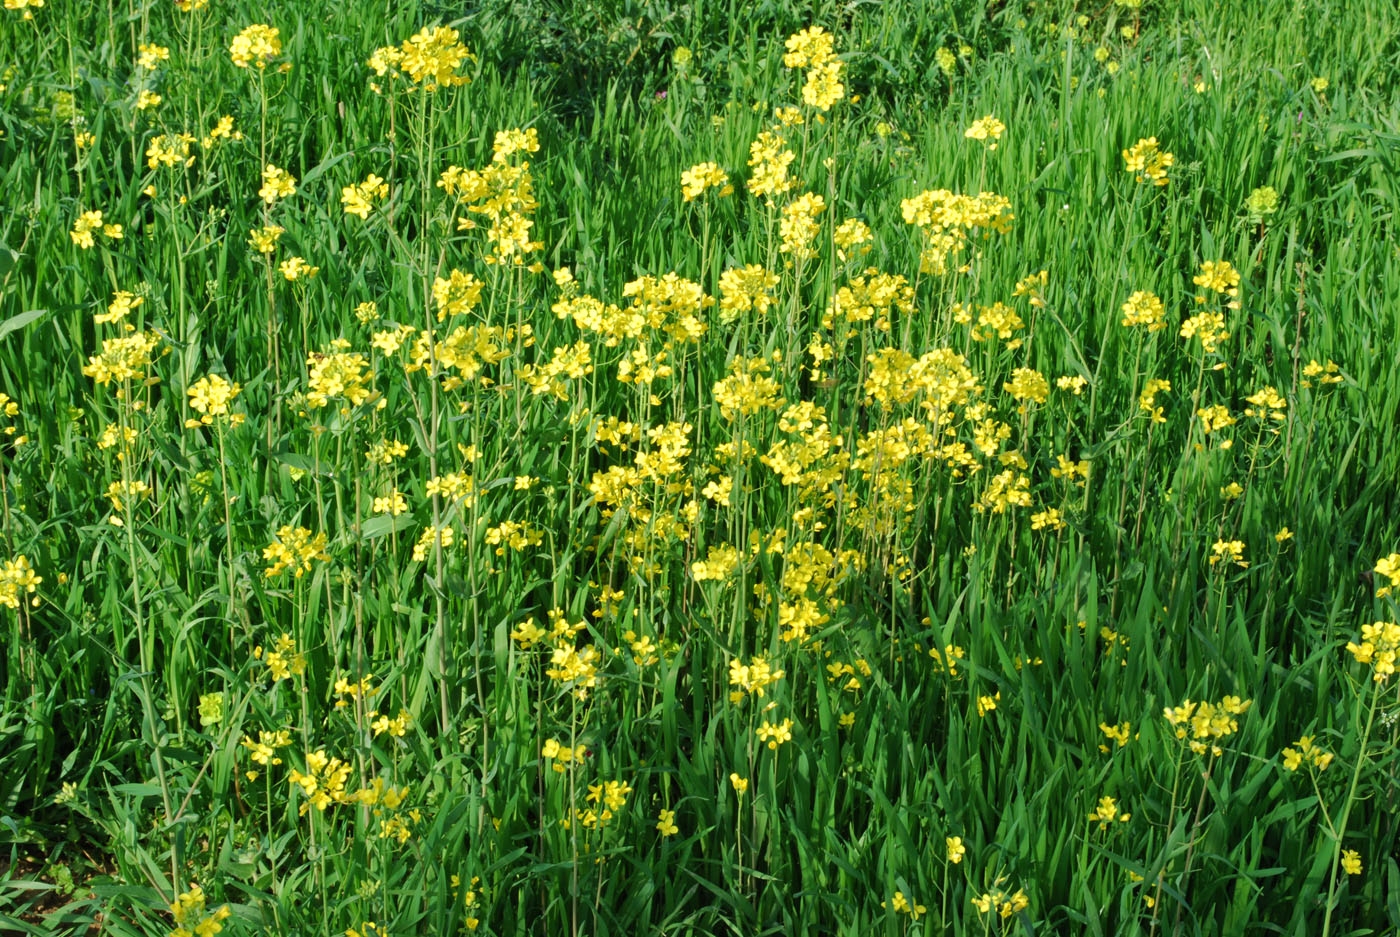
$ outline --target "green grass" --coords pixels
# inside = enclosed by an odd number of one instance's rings
[[[1345,650],[1366,624],[1398,620],[1381,560],[1400,549],[1400,360],[1392,351],[1400,326],[1400,14],[1385,2],[1098,5],[585,3],[219,4],[187,14],[166,3],[50,1],[32,15],[0,10],[0,389],[19,405],[0,453],[0,598],[23,555],[43,582],[0,611],[0,928],[21,933],[171,934],[171,904],[197,882],[227,933],[798,933],[1366,934],[1400,929],[1395,688]],[[628,308],[627,283],[674,273],[718,300],[722,273],[753,263],[778,276],[767,314],[700,308],[691,327],[667,310],[646,336],[608,340],[569,317],[551,271],[570,268],[579,293]],[[530,164],[535,271],[487,262],[489,222],[435,184],[447,166],[488,167],[497,131],[529,127],[539,136]],[[901,201],[934,189],[1004,195],[1015,217],[1004,233],[973,232],[948,274],[920,273],[920,233],[901,217]],[[439,23],[459,30],[471,83],[427,94],[366,68],[371,53]],[[935,408],[936,386],[887,406],[866,385],[881,350],[962,355],[978,387],[966,400]],[[786,37],[814,23],[834,33],[848,94],[819,119],[782,59]],[[160,339],[135,380],[98,383],[83,368],[124,325],[95,321],[121,289],[143,298],[125,320]],[[769,208],[746,190],[750,144],[790,104],[807,120],[787,132],[795,187]],[[1215,754],[1193,755],[1162,710],[1232,696],[1251,701]],[[370,342],[392,327],[476,328],[499,348],[473,372],[444,344],[410,369],[417,332],[392,354]],[[346,762],[345,790],[407,787],[403,802],[314,805],[293,778],[319,750]],[[790,485],[769,465],[788,404],[821,406],[830,432]],[[824,326],[829,303],[868,267],[906,278],[911,304]],[[367,397],[317,406],[311,374],[342,339],[365,359]],[[242,424],[189,428],[188,388],[210,373],[238,382]],[[781,208],[804,191],[824,197],[812,258],[794,264],[778,249]],[[676,422],[684,450],[612,505],[594,496],[608,468],[657,465],[649,433]],[[264,552],[285,525],[327,535],[304,575],[270,574]],[[283,46],[264,76],[232,65],[228,43],[254,22],[277,27]],[[439,324],[431,288],[455,268],[482,281],[479,304]],[[1164,188],[1137,182],[1121,154],[1147,136],[1175,156]],[[581,342],[592,369],[533,394],[531,371]],[[1230,336],[1213,355],[1177,333],[1201,309],[1223,311]],[[761,356],[773,384],[737,406],[716,383]],[[340,192],[374,172],[390,186],[365,222],[344,212]],[[736,189],[683,202],[681,172],[712,160]],[[1162,298],[1164,329],[1124,328],[1121,306],[1138,289]],[[784,676],[735,702],[730,665],[758,657]],[[1239,309],[1192,282],[1206,260],[1237,269]],[[1003,302],[1023,319],[1017,345],[974,329],[981,310]],[[1334,756],[1325,771],[1287,770],[1282,751],[1307,734]],[[296,178],[296,193],[268,207],[258,196],[261,155]],[[192,134],[190,166],[148,168],[154,137]],[[618,379],[640,347],[674,369],[645,388]],[[124,233],[82,250],[69,233],[94,208]],[[1050,381],[1046,401],[1021,405],[1003,386],[1022,367]],[[848,217],[870,225],[868,253],[838,257],[834,231]],[[1027,504],[981,511],[1001,474],[1024,477]],[[630,788],[595,830],[587,787],[612,781]],[[430,496],[425,482],[454,471],[472,475],[472,499]],[[245,741],[285,728],[279,764],[255,765]],[[267,658],[285,633],[305,668],[278,682]],[[1284,399],[1281,420],[1244,414],[1265,385]],[[979,912],[974,900],[997,891],[1026,897],[1015,913]],[[995,149],[963,136],[985,114],[1006,125]],[[1148,378],[1169,381],[1156,424],[1138,402]],[[250,229],[285,227],[270,262],[248,245]],[[592,646],[594,682],[550,677]],[[694,567],[732,545],[738,562],[719,582]],[[1195,409],[1223,405],[1238,423],[1206,435]],[[1132,818],[1103,828],[1088,818],[1105,795]],[[412,555],[430,525],[452,525],[454,543]],[[1278,192],[1277,210],[1253,219],[1245,203],[1263,185]],[[1238,540],[1247,566],[1211,562],[1213,544]],[[523,550],[491,542],[507,520],[527,527]],[[298,255],[320,271],[288,283],[276,265]],[[1304,380],[1310,360],[1338,364],[1339,384]],[[371,712],[407,715],[402,736],[373,729]],[[755,730],[791,719],[791,737],[769,749]],[[153,71],[136,69],[140,43],[170,48]],[[975,448],[983,420],[1006,426],[992,453]],[[365,454],[384,438],[408,445],[386,465]],[[115,508],[108,486],[140,482],[148,491]],[[558,608],[567,627],[526,646],[524,621],[551,631]],[[199,143],[228,114],[242,139]],[[395,488],[407,512],[378,515],[372,502]],[[608,417],[634,425],[633,438],[599,436]],[[336,687],[364,676],[378,689],[366,700]],[[1062,478],[1056,456],[1087,464],[1085,478]],[[1047,508],[1061,511],[1064,529],[1032,529]],[[1340,870],[1341,849],[1360,853],[1360,875]],[[729,506],[703,493],[729,478]],[[1130,725],[1118,747],[1099,727]]]

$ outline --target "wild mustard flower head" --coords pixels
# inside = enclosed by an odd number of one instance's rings
[[[93,232],[104,230],[104,212],[100,209],[81,212],[70,234],[71,241],[77,246],[83,249],[90,249],[96,244]]]
[[[130,313],[143,304],[144,298],[129,291],[119,290],[114,295],[107,308],[107,312],[94,315],[94,324],[105,324],[123,321]]]
[[[45,4],[45,0],[5,0],[4,5],[5,9],[13,11],[22,11],[22,18],[30,21],[33,17],[33,9],[42,8]]]
[[[537,127],[521,128],[496,131],[493,141],[493,162],[506,162],[520,154],[527,156],[539,152],[540,146]]]
[[[126,335],[103,340],[102,351],[97,355],[90,356],[88,362],[82,369],[85,376],[91,377],[99,385],[145,380],[147,376],[145,369],[153,362],[155,350],[160,346],[161,338],[156,332],[133,332]]]
[[[927,912],[927,907],[916,902],[911,902],[902,891],[896,891],[887,906],[897,914],[909,914],[912,920],[917,921],[919,917]],[[886,903],[882,901],[881,906],[886,907]]]
[[[178,895],[170,908],[176,927],[171,937],[212,937],[223,930],[222,922],[232,915],[228,905],[223,905],[211,913],[206,913],[206,897],[199,884],[191,883],[188,891]]]
[[[1304,762],[1319,771],[1325,770],[1333,759],[1333,754],[1315,743],[1313,736],[1303,736],[1291,747],[1286,747],[1281,751],[1284,767],[1290,772],[1298,770]]]
[[[683,171],[681,175],[681,185],[684,202],[691,202],[698,198],[707,190],[713,188],[719,189],[719,195],[723,197],[732,193],[734,187],[729,184],[728,176],[715,162],[703,162]]]
[[[986,115],[974,121],[964,132],[964,137],[967,139],[980,141],[988,145],[988,149],[995,149],[1006,128],[1002,122],[992,115]]]
[[[263,24],[255,24],[244,28],[230,43],[229,52],[234,65],[240,68],[256,67],[260,70],[265,69],[270,60],[281,54],[282,45],[278,28]]]
[[[1184,701],[1180,706],[1164,708],[1164,716],[1172,727],[1177,738],[1186,742],[1193,753],[1200,755],[1208,752],[1214,757],[1223,753],[1219,741],[1235,733],[1240,729],[1237,717],[1244,714],[1252,704],[1252,700],[1243,700],[1235,696],[1226,696],[1218,703]]]
[[[832,58],[819,65],[814,65],[809,69],[801,92],[804,103],[821,111],[826,112],[838,101],[846,96],[846,88],[843,82],[844,70],[844,63],[838,59]]]
[[[257,252],[263,254],[272,254],[280,237],[285,231],[283,227],[275,225],[269,225],[264,227],[251,230],[248,244]]]
[[[1007,919],[1024,910],[1029,906],[1029,898],[1022,889],[1009,894],[999,889],[972,897],[970,902],[983,914],[997,913],[1002,919]]]
[[[1167,171],[1174,163],[1174,155],[1162,150],[1155,136],[1141,139],[1131,147],[1122,151],[1126,171],[1135,173],[1139,182],[1150,183],[1158,187],[1166,186],[1169,182]]]
[[[243,421],[245,414],[230,413],[229,405],[241,390],[240,386],[217,374],[211,374],[192,384],[187,391],[190,407],[200,416],[187,422],[186,426],[212,425],[219,417],[226,418],[231,424],[237,425]]]
[[[273,205],[279,200],[289,197],[296,192],[296,179],[287,171],[269,163],[262,170],[262,185],[258,191],[259,197],[268,205]]]
[[[762,131],[751,144],[748,165],[752,171],[747,186],[752,195],[763,197],[771,204],[772,196],[784,193],[791,189],[796,183],[787,176],[789,167],[796,157],[795,153],[788,149],[786,139],[769,131]]]
[[[1397,662],[1400,658],[1400,625],[1393,622],[1378,621],[1371,624],[1363,625],[1359,636],[1361,640],[1348,642],[1346,648],[1356,661],[1371,668],[1373,682],[1382,683],[1396,672]]]
[[[1230,338],[1231,334],[1225,327],[1226,323],[1223,314],[1213,311],[1206,311],[1190,317],[1183,322],[1179,330],[1180,337],[1189,340],[1197,337],[1201,343],[1202,351],[1206,354],[1214,354],[1222,344]]]
[[[833,35],[820,26],[813,25],[789,37],[785,42],[786,52],[783,57],[783,65],[789,69],[800,68],[818,67],[830,61],[834,56],[834,48]]]
[[[167,61],[170,57],[169,48],[153,44],[141,43],[138,47],[138,56],[137,63],[139,68],[150,70],[156,68],[161,61]]]
[[[430,27],[419,31],[400,45],[378,48],[370,57],[368,64],[378,77],[405,77],[411,83],[431,92],[441,87],[450,87],[469,83],[470,78],[457,73],[458,68],[464,61],[475,58],[460,41],[457,30],[447,27]]]
[[[193,165],[195,158],[192,154],[192,146],[196,139],[188,134],[163,134],[152,137],[146,149],[147,164],[149,169],[166,168],[187,168]]]
[[[1124,327],[1143,326],[1151,333],[1165,328],[1165,309],[1162,300],[1153,293],[1146,291],[1135,291],[1122,306],[1123,317],[1121,323]]]
[[[279,529],[273,542],[263,549],[263,557],[270,562],[263,572],[266,577],[273,577],[291,568],[296,578],[300,578],[312,569],[315,561],[329,562],[330,557],[326,550],[328,539],[324,532],[314,534],[308,528],[285,525]]]
[[[0,565],[0,605],[12,609],[18,609],[24,596],[34,594],[44,579],[36,575],[26,556],[22,554]],[[37,605],[38,601],[37,597],[31,601]]]
[[[772,723],[765,719],[755,733],[760,742],[766,742],[769,748],[775,750],[783,743],[792,739],[793,719],[785,719],[780,723]]]
[[[390,191],[387,182],[371,172],[362,182],[343,187],[341,191],[341,200],[345,214],[357,216],[362,220],[367,220],[374,203],[386,199]]]
[[[1392,553],[1378,561],[1374,569],[1374,573],[1377,578],[1376,597],[1382,598],[1388,595],[1395,589],[1400,587],[1400,553]]]
[[[1237,296],[1240,277],[1238,272],[1228,260],[1208,260],[1201,263],[1200,271],[1193,279],[1193,283],[1213,292],[1231,297]]]
[[[1088,815],[1088,820],[1092,823],[1097,823],[1101,831],[1116,822],[1121,823],[1127,823],[1130,819],[1130,814],[1121,810],[1113,796],[1102,796],[1099,801],[1094,811]]]
[[[1233,564],[1241,568],[1248,568],[1249,563],[1243,559],[1245,544],[1241,541],[1219,539],[1212,545],[1209,565],[1214,566],[1218,563]]]

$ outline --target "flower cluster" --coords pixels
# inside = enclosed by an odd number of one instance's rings
[[[282,45],[278,28],[262,24],[255,24],[247,27],[234,37],[230,44],[229,51],[233,64],[240,68],[247,68],[251,65],[261,70],[266,68],[269,61],[281,54]]]
[[[1220,756],[1223,751],[1218,742],[1239,730],[1238,716],[1242,715],[1252,706],[1252,700],[1243,700],[1236,696],[1226,696],[1219,703],[1193,702],[1188,699],[1178,706],[1164,708],[1163,715],[1173,728],[1176,739],[1185,740],[1193,753],[1199,755],[1209,752],[1213,756]]]
[[[1125,162],[1125,170],[1136,174],[1138,181],[1161,187],[1167,185],[1169,181],[1167,171],[1174,163],[1174,155],[1162,150],[1155,136],[1140,140],[1130,148],[1123,150],[1122,155]]]

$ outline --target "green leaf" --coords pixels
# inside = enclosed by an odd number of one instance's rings
[[[47,314],[48,309],[36,309],[20,313],[14,316],[0,324],[0,338],[3,338],[13,332],[23,328]],[[0,254],[5,253],[0,250]]]

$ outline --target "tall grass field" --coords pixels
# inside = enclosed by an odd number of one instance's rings
[[[1390,0],[817,0],[318,0],[4,0],[0,15],[0,934],[128,937],[982,935],[1396,935],[1400,921],[1400,9]]]

